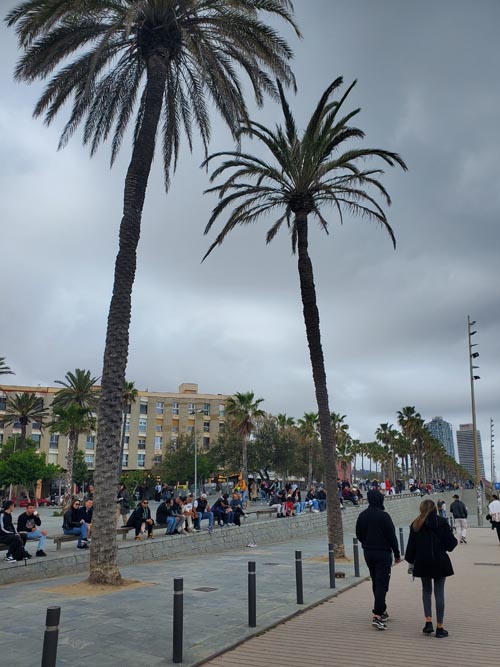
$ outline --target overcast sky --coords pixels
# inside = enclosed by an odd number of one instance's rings
[[[500,3],[496,0],[423,0],[416,2],[396,0],[294,0],[303,41],[284,31],[294,48],[299,93],[291,101],[299,126],[303,127],[325,87],[339,75],[358,81],[349,105],[363,107],[356,124],[366,132],[366,145],[399,152],[408,164],[409,173],[391,169],[383,178],[394,202],[387,215],[398,240],[395,252],[386,233],[369,222],[347,217],[342,228],[333,210],[324,211],[330,223],[330,237],[311,225],[310,252],[314,266],[331,409],[346,416],[353,436],[370,441],[380,422],[396,423],[396,412],[406,405],[414,405],[426,420],[440,414],[454,426],[471,420],[467,341],[467,314],[476,320],[481,380],[474,385],[486,467],[489,474],[489,419],[500,420],[500,225],[500,41]],[[180,382],[197,382],[201,392],[228,393],[251,390],[265,399],[263,408],[297,417],[316,408],[298,284],[297,267],[285,229],[266,247],[265,234],[272,220],[236,230],[203,264],[199,263],[210,242],[202,233],[215,199],[201,194],[208,185],[207,174],[198,168],[203,156],[198,143],[192,156],[185,147],[170,193],[164,193],[160,158],[156,160],[147,193],[133,302],[130,351],[127,375],[141,389],[176,392]],[[15,384],[46,385],[78,366],[101,374],[104,339],[121,213],[124,176],[130,155],[130,141],[124,143],[117,165],[109,170],[109,144],[92,159],[77,137],[57,153],[58,136],[67,117],[65,113],[49,128],[30,116],[42,86],[13,83],[12,72],[19,54],[14,33],[0,28],[0,182],[1,256],[0,353],[16,373]],[[232,149],[231,137],[214,115],[212,151]],[[269,126],[280,120],[279,109],[271,102],[252,115]],[[5,13],[16,2],[1,0]]]

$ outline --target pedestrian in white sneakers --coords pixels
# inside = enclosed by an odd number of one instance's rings
[[[459,497],[456,493],[453,497],[453,501],[450,506],[450,513],[454,518],[456,526],[458,539],[460,543],[467,544],[466,538],[467,528],[467,518],[468,514],[467,509],[464,503],[460,501]]]

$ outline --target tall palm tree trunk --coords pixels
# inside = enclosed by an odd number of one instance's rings
[[[248,440],[247,436],[243,433],[242,450],[242,478],[248,483]]]
[[[319,314],[317,303],[312,264],[308,252],[308,237],[307,216],[305,212],[297,212],[296,218],[298,257],[298,268],[304,319],[309,350],[318,409],[322,449],[325,469],[325,477],[327,497],[327,519],[328,541],[335,545],[335,557],[345,557],[342,520],[338,495],[338,481],[337,477],[334,433],[332,428],[328,397],[326,375],[321,340]]]
[[[116,535],[115,503],[116,487],[118,481],[123,395],[129,343],[129,328],[131,316],[131,297],[135,274],[142,213],[147,185],[154,154],[156,133],[161,113],[167,72],[166,55],[154,53],[148,60],[144,108],[139,130],[135,142],[125,182],[123,215],[120,227],[119,251],[116,259],[113,290],[108,319],[102,378],[102,387],[99,405],[98,440],[96,451],[95,482],[95,507],[90,558],[90,572],[89,579],[90,583],[121,584],[121,576],[116,563],[117,548]]]
[[[120,455],[118,475],[118,482],[122,474],[123,468],[123,460],[125,444],[126,424],[126,411],[127,407],[126,405],[122,412],[122,420],[120,442]]]
[[[313,481],[313,464],[312,460],[313,444],[314,443],[310,442],[308,450],[308,481],[309,485],[311,485]]]

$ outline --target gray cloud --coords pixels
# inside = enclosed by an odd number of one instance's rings
[[[311,254],[314,262],[332,410],[345,414],[355,436],[370,440],[379,422],[395,422],[398,408],[414,404],[427,420],[438,413],[455,425],[470,420],[466,323],[468,313],[477,321],[482,380],[476,384],[479,426],[486,446],[490,416],[498,419],[500,322],[498,269],[500,189],[498,114],[500,105],[498,31],[500,7],[495,0],[403,3],[397,0],[337,2],[329,0],[296,0],[297,15],[306,39],[295,45],[299,93],[291,102],[302,127],[325,86],[340,73],[348,80],[359,79],[350,104],[363,107],[357,123],[366,131],[367,144],[398,151],[411,167],[408,175],[393,169],[383,178],[394,200],[388,216],[398,238],[395,252],[385,232],[361,220],[348,219],[342,228],[330,210],[330,237],[311,228]],[[203,391],[227,393],[251,389],[264,398],[267,410],[299,416],[315,406],[298,286],[297,268],[286,232],[265,247],[266,222],[237,231],[201,265],[200,261],[211,239],[201,236],[215,199],[201,194],[208,185],[207,174],[198,167],[204,157],[198,144],[193,155],[184,150],[170,193],[164,194],[160,160],[156,160],[147,195],[134,296],[128,376],[142,388],[173,391],[182,381],[197,381]],[[126,141],[117,164],[110,172],[107,146],[92,160],[75,138],[63,151],[55,152],[64,116],[48,129],[30,115],[40,87],[15,85],[11,78],[17,52],[13,33],[2,28],[0,71],[3,91],[0,118],[2,251],[0,277],[3,288],[1,314],[2,348],[20,383],[49,383],[78,365],[99,375],[121,210],[121,199],[130,143]],[[231,148],[231,141],[220,120],[214,119],[212,151]],[[269,102],[258,118],[271,125],[279,120],[278,107]]]

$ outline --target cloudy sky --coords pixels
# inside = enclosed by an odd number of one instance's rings
[[[486,465],[489,472],[489,419],[500,420],[500,226],[499,114],[500,110],[499,0],[422,0],[418,3],[398,0],[295,0],[296,15],[305,39],[300,41],[284,30],[293,45],[299,92],[290,102],[302,128],[323,90],[337,75],[359,80],[349,104],[363,107],[356,123],[366,132],[366,145],[400,152],[410,171],[390,170],[383,179],[394,201],[388,216],[398,239],[395,252],[386,233],[369,222],[347,218],[342,228],[333,210],[327,210],[331,235],[312,227],[310,250],[314,266],[332,410],[346,415],[353,436],[369,441],[380,422],[395,422],[398,409],[413,404],[426,420],[440,414],[456,427],[471,420],[467,341],[467,314],[476,320],[481,380],[474,386]],[[201,193],[208,185],[207,174],[198,168],[203,156],[198,143],[192,156],[185,147],[169,196],[164,193],[160,160],[156,161],[147,194],[134,295],[128,375],[140,389],[175,391],[181,382],[197,382],[202,392],[219,393],[253,390],[268,411],[299,417],[316,407],[301,310],[296,263],[285,230],[267,248],[264,239],[270,221],[235,231],[203,264],[199,263],[210,242],[202,233],[215,200]],[[64,150],[57,152],[58,136],[67,117],[64,113],[49,129],[30,116],[42,86],[13,83],[12,72],[19,54],[14,33],[2,27],[0,37],[0,184],[1,256],[0,354],[16,372],[16,384],[47,385],[77,366],[100,373],[122,202],[123,181],[130,154],[130,142],[125,144],[117,164],[109,170],[109,145],[91,159],[77,136]],[[212,150],[232,149],[231,138],[215,116]],[[279,120],[279,109],[271,102],[253,116],[272,126]],[[15,5],[14,0],[1,0],[2,11]]]

